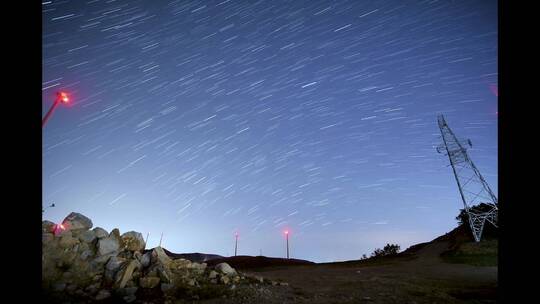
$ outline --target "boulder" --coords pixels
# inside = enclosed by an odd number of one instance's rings
[[[264,283],[264,278],[261,276],[254,276],[253,278],[259,282],[260,283]]]
[[[113,236],[110,236],[106,238],[99,239],[98,244],[98,254],[101,255],[105,255],[119,250],[120,246],[119,242],[117,238]]]
[[[120,239],[121,235],[120,236],[120,232],[118,228],[114,228],[109,235],[109,237],[112,237],[113,236],[119,239]]]
[[[165,298],[175,294],[180,287],[191,290],[209,282],[227,284],[224,288],[230,288],[241,281],[236,270],[226,263],[219,264],[209,269],[206,263],[192,262],[186,259],[171,259],[161,246],[144,253],[145,245],[142,234],[131,230],[121,235],[119,229],[114,229],[109,233],[99,226],[90,231],[92,224],[90,220],[77,213],[71,213],[60,226],[48,221],[42,221],[42,280],[47,288],[58,290],[66,295],[66,301],[76,296],[87,301],[110,301],[137,302],[136,294],[139,288],[154,289],[145,291],[141,290],[142,294],[157,292],[165,294]],[[58,230],[58,235],[54,235],[50,231]],[[156,290],[161,285],[161,290]]]
[[[180,258],[172,260],[169,266],[172,270],[173,269],[192,268],[192,262],[186,259]]]
[[[64,219],[62,223],[67,230],[88,230],[92,228],[93,224],[91,220],[87,217],[79,213],[72,212]]]
[[[94,244],[82,242],[80,243],[79,243],[77,248],[78,248],[77,252],[81,253],[87,250],[91,250],[91,248],[93,249],[95,247]]]
[[[98,292],[99,288],[100,288],[100,284],[99,283],[95,283],[86,287],[84,290],[90,294],[92,294],[92,295]]]
[[[173,284],[162,283],[161,286],[161,288],[162,292],[166,293],[171,291],[174,290],[175,285]]]
[[[139,261],[140,261],[142,267],[148,267],[150,265],[151,261],[152,252],[148,252],[142,255],[141,256]]]
[[[75,284],[68,284],[65,290],[67,292],[71,294],[73,294],[78,288],[79,287]]]
[[[115,291],[118,295],[122,296],[135,295],[138,289],[138,287],[127,287],[123,288],[120,288]]]
[[[63,234],[60,238],[59,245],[63,248],[70,248],[79,243],[79,240],[75,238],[72,237],[71,234]]]
[[[47,233],[53,233],[55,228],[56,224],[50,221],[46,220],[45,220],[43,221],[42,222],[42,232]]]
[[[205,270],[207,266],[207,264],[205,263],[200,264],[195,262],[191,264],[190,267],[193,271],[195,273],[199,275],[204,273]]]
[[[162,247],[157,247],[153,249],[151,257],[151,263],[158,263],[167,266],[172,262],[172,259],[171,258],[167,256]]]
[[[234,275],[237,273],[235,269],[233,268],[228,264],[224,262],[216,265],[215,268],[216,270],[227,275]]]
[[[112,281],[117,273],[125,262],[126,262],[125,259],[117,257],[118,256],[114,256],[110,258],[105,267],[105,277],[108,281]]]
[[[54,239],[54,235],[51,233],[42,233],[42,243],[47,243],[53,240]]]
[[[123,248],[124,248],[130,251],[140,251],[144,249],[145,247],[145,243],[142,234],[138,232],[133,231],[129,231],[120,236],[123,244]]]
[[[125,261],[125,259],[116,256],[112,256],[108,261],[105,267],[105,270],[114,271],[120,270],[119,269]]]
[[[111,293],[107,290],[100,290],[96,296],[95,295],[95,300],[99,301],[102,300],[106,299],[110,297],[111,297]]]
[[[140,286],[143,288],[153,288],[157,286],[160,282],[160,278],[156,277],[144,277],[139,280],[139,281]]]
[[[82,251],[81,255],[80,256],[81,259],[84,260],[85,260],[92,256],[92,251],[87,249],[87,250]]]
[[[122,267],[118,272],[116,276],[115,285],[116,288],[124,288],[130,279],[131,281],[134,270],[140,267],[140,263],[136,260],[130,260],[129,262],[125,263]]]
[[[90,243],[96,239],[96,236],[94,231],[90,230],[85,230],[87,231],[84,231],[78,235],[79,240],[86,243]]]
[[[105,238],[109,236],[109,233],[104,229],[100,227],[97,227],[92,230],[93,232],[94,230],[95,235],[98,239]]]
[[[63,282],[58,282],[53,285],[53,288],[54,290],[59,292],[64,291],[64,288],[65,290],[67,284]]]
[[[156,264],[155,266],[155,270],[157,270],[157,273],[160,278],[162,282],[166,283],[170,283],[172,282],[171,277],[171,273],[167,267],[163,265],[159,264]]]
[[[95,268],[96,269],[102,269],[104,265],[108,262],[110,258],[118,256],[117,255],[117,251],[115,251],[105,255],[98,255],[93,259],[91,260],[90,265],[90,266]]]

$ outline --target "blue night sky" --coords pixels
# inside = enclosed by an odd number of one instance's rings
[[[461,201],[448,159],[434,149],[440,142],[436,115],[442,113],[457,136],[473,140],[469,155],[497,194],[497,1],[108,1],[87,1],[43,1],[42,115],[48,110],[58,90],[65,90],[72,98],[70,106],[59,106],[43,130],[43,205],[57,204],[44,212],[44,218],[57,222],[73,211],[89,216],[98,227],[150,233],[148,247],[157,246],[162,231],[164,247],[174,252],[199,252],[234,255],[234,232],[239,232],[239,255],[285,256],[284,229],[290,229],[291,256],[318,262],[356,259],[389,242],[405,247],[430,240],[454,228]]]

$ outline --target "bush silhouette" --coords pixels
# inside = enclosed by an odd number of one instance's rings
[[[459,225],[464,227],[470,234],[471,232],[469,222],[468,215],[464,208],[459,210],[461,211],[456,218]],[[487,221],[484,225],[483,234],[482,232],[482,237],[489,237],[487,238],[497,237],[497,228]],[[473,212],[485,212],[491,210],[493,205],[491,204],[481,203],[477,205],[470,208]]]
[[[387,245],[383,247],[383,249],[378,248],[374,250],[374,251],[371,255],[371,257],[379,257],[388,256],[397,255],[400,249],[400,246],[396,244],[387,244]]]

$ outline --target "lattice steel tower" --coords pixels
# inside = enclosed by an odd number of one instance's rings
[[[472,147],[470,139],[459,141],[446,122],[443,115],[438,115],[438,124],[442,135],[443,143],[437,147],[437,152],[448,155],[461,196],[473,235],[476,242],[480,241],[485,222],[486,220],[497,227],[498,211],[498,200],[470,158],[467,153],[467,146]],[[474,206],[483,203],[488,206],[487,210],[480,210]]]

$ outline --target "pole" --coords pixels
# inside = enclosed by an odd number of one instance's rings
[[[289,259],[289,236],[288,238],[289,234],[287,232],[286,236],[287,244],[287,259]]]
[[[163,231],[161,234],[159,245],[160,248],[161,246],[163,234]]]
[[[43,128],[52,114],[53,112],[60,102],[60,99],[58,98],[56,98],[53,104],[45,116],[42,121],[42,128]]]
[[[236,234],[235,237],[235,256],[237,256],[237,250],[238,238],[238,234]]]

